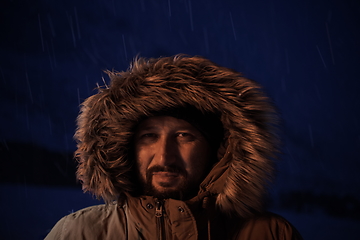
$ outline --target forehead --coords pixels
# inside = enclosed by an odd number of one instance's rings
[[[169,116],[153,116],[155,117],[150,117],[142,121],[137,128],[136,131],[137,132],[145,130],[154,130],[158,129],[159,130],[163,129],[174,130],[186,130],[201,134],[202,135],[197,128],[196,128],[188,122],[184,120]]]

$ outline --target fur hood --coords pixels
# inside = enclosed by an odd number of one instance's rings
[[[126,194],[133,194],[136,190],[136,179],[133,167],[131,143],[135,127],[142,118],[150,116],[153,111],[160,111],[169,108],[178,108],[190,105],[205,113],[213,113],[219,115],[224,129],[224,139],[218,151],[218,161],[200,186],[200,192],[206,192],[216,197],[216,204],[223,212],[236,214],[242,217],[247,217],[257,211],[261,211],[263,195],[266,191],[266,186],[273,174],[273,159],[277,150],[277,141],[273,131],[276,118],[274,109],[258,84],[243,77],[238,73],[230,69],[221,67],[202,57],[177,56],[155,59],[135,59],[127,72],[107,72],[111,80],[110,86],[100,88],[98,93],[85,100],[81,107],[81,111],[77,120],[78,127],[75,135],[78,145],[76,156],[79,163],[76,177],[82,182],[84,191],[89,191],[109,202],[117,198],[126,198]]]

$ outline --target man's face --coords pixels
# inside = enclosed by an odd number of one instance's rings
[[[144,184],[144,190],[145,194],[163,198],[172,198],[181,199],[189,197],[189,194],[193,194],[198,188],[206,173],[205,171],[210,158],[210,149],[207,141],[199,131],[189,123],[183,120],[168,116],[151,117],[141,122],[136,131],[135,136],[135,156],[141,182]]]

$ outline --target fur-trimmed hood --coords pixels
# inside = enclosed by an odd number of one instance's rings
[[[75,156],[79,162],[77,177],[81,180],[85,191],[89,191],[109,202],[117,198],[124,198],[135,191],[136,183],[132,153],[131,142],[134,132],[134,127],[138,124],[139,120],[149,116],[155,111],[161,111],[165,109],[182,107],[190,105],[205,113],[212,113],[219,115],[224,129],[224,140],[218,151],[219,160],[201,184],[200,193],[207,192],[216,197],[216,204],[223,212],[236,214],[243,217],[249,216],[254,212],[260,211],[263,196],[266,191],[267,182],[271,179],[273,172],[273,159],[277,150],[276,138],[274,134],[275,111],[257,83],[243,77],[238,73],[230,69],[221,67],[202,57],[177,56],[155,59],[135,59],[128,71],[124,72],[107,72],[111,80],[110,86],[100,89],[98,93],[85,100],[81,107],[81,111],[78,118],[78,127],[75,136],[79,146]]]

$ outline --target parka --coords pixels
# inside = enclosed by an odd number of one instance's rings
[[[300,234],[288,221],[278,215],[264,211],[263,203],[267,188],[273,177],[274,167],[274,160],[278,151],[278,139],[276,135],[277,114],[269,99],[267,98],[259,84],[228,68],[222,67],[204,58],[196,56],[175,55],[177,56],[154,59],[136,58],[126,72],[107,72],[110,78],[110,85],[99,89],[99,92],[84,101],[77,121],[78,127],[74,138],[78,141],[76,156],[78,163],[77,177],[82,183],[83,189],[104,200],[105,204],[82,209],[63,218],[56,224],[46,239],[174,239],[301,239]],[[132,143],[136,127],[142,120],[167,110],[190,107],[204,114],[210,114],[217,117],[221,123],[223,131],[217,151],[217,158],[208,174],[200,185],[197,195],[185,200],[167,199],[160,199],[142,194],[137,179],[133,157]],[[203,125],[211,124],[204,118]]]

